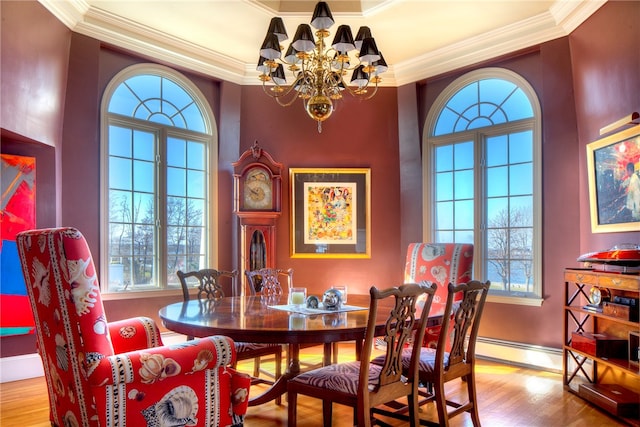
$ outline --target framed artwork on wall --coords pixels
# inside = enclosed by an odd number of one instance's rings
[[[587,157],[591,227],[593,233],[635,231],[640,230],[640,124],[600,139],[587,145]]]
[[[16,237],[17,233],[35,228],[36,220],[35,202],[36,182],[36,159],[32,157],[7,154],[1,154],[1,207],[0,212],[2,241],[0,247],[0,303],[2,307],[0,314],[0,336],[22,335],[34,332],[35,324],[23,276],[16,243]]]
[[[370,168],[290,168],[291,210],[291,257],[296,258],[371,258],[371,245],[370,226],[371,222],[370,203]]]

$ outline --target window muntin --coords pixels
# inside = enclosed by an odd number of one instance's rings
[[[474,275],[492,281],[491,295],[537,299],[541,298],[539,245],[540,235],[539,132],[539,105],[535,94],[526,81],[516,74],[502,69],[485,69],[465,75],[449,86],[438,98],[429,114],[426,126],[425,171],[426,241],[443,242],[474,243],[475,251]]]
[[[178,287],[175,271],[205,268],[213,256],[211,238],[215,236],[212,218],[214,211],[207,201],[214,200],[215,172],[210,169],[217,164],[217,155],[212,133],[212,113],[199,91],[184,77],[164,67],[150,66],[133,66],[116,76],[105,92],[103,103],[103,154],[102,159],[103,181],[106,185],[102,195],[107,214],[103,220],[103,265],[108,265],[109,269],[103,269],[102,283],[107,283],[107,292],[156,290]]]

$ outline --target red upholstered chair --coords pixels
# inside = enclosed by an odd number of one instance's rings
[[[466,283],[471,280],[473,264],[473,244],[441,243],[410,243],[407,250],[404,282],[409,283],[417,283],[421,281],[435,282],[438,286],[432,305],[430,316],[437,316],[443,314],[446,303],[449,283],[457,284]],[[427,327],[423,344],[428,347],[436,347],[440,331],[440,325]],[[462,298],[461,294],[457,297]]]
[[[229,337],[216,336],[163,347],[158,327],[150,318],[140,317],[109,323],[104,313],[97,276],[89,249],[82,234],[74,228],[58,228],[22,232],[17,235],[17,245],[33,313],[35,318],[37,347],[42,360],[49,394],[51,424],[55,426],[157,426],[164,425],[197,426],[220,426],[241,425],[247,409],[250,377],[231,368],[236,358],[234,343]]]

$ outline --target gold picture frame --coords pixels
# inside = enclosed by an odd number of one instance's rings
[[[595,141],[587,145],[587,158],[591,228],[593,233],[636,231],[640,230],[640,124]]]
[[[371,222],[370,205],[370,168],[290,168],[291,212],[291,258],[371,258],[371,247],[370,226]]]

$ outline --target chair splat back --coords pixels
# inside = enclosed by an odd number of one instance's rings
[[[449,294],[453,295],[461,293],[462,299],[454,302],[454,297],[450,296],[447,300],[445,312],[451,314],[444,317],[442,331],[451,331],[451,335],[440,333],[438,348],[446,348],[446,340],[451,339],[448,361],[445,367],[445,372],[451,369],[456,365],[462,363],[472,363],[475,356],[475,347],[479,329],[480,321],[488,292],[489,284],[476,281],[472,281],[466,284],[454,285],[449,283],[448,290]],[[437,354],[444,359],[444,351]],[[437,360],[435,366],[440,366]]]
[[[234,283],[238,276],[237,270],[229,271],[210,269],[202,269],[200,270],[188,272],[178,271],[176,273],[180,281],[182,288],[184,301],[189,301],[190,297],[189,292],[190,288],[188,278],[195,278],[197,281],[197,299],[217,300],[225,297],[224,289],[221,283],[220,279],[224,277],[230,278]]]
[[[263,295],[269,297],[283,295],[284,291],[283,287],[280,281],[281,278],[287,278],[287,288],[291,287],[293,282],[293,269],[263,268],[251,271],[245,271],[248,287],[251,295]]]
[[[402,359],[403,351],[414,339],[420,340],[424,333],[425,328],[420,326],[425,326],[429,308],[417,311],[418,301],[424,295],[416,293],[411,284],[397,288],[393,288],[381,291],[375,288],[371,288],[371,304],[369,321],[366,340],[373,342],[373,337],[368,336],[373,333],[378,307],[378,301],[393,295],[395,302],[394,308],[389,313],[385,326],[383,339],[386,344],[385,362],[381,371],[378,383],[378,388],[390,383],[399,381],[403,373]],[[364,350],[369,353],[361,359],[364,361],[369,361],[371,345]],[[361,372],[365,377],[359,380],[366,381],[368,372]],[[431,289],[435,292],[436,285],[432,285]],[[373,309],[373,315],[370,314]],[[424,320],[421,316],[425,316]],[[409,375],[413,375],[413,371]]]

